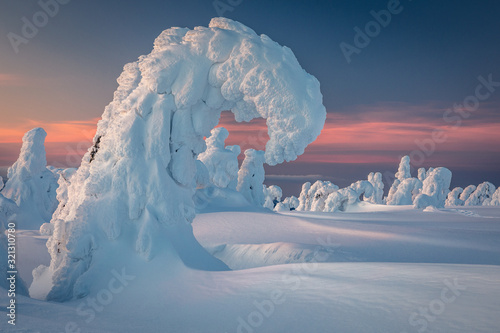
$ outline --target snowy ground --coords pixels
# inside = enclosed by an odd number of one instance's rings
[[[103,287],[86,298],[64,303],[50,303],[19,296],[17,324],[13,330],[5,318],[0,321],[0,330],[10,332],[395,332],[498,332],[500,301],[500,208],[489,207],[445,209],[424,211],[405,206],[381,206],[362,204],[345,213],[311,213],[293,212],[282,214],[260,211],[209,211],[198,215],[193,225],[196,236],[202,245],[234,270],[229,272],[207,272],[188,269],[181,265],[163,267],[162,261],[172,262],[165,253],[146,263],[132,252],[123,254],[127,261],[117,260],[104,269],[101,278],[96,284]],[[42,236],[33,231],[18,231],[18,262],[20,274],[27,283],[31,283],[30,271],[40,264],[48,264],[49,259]],[[6,291],[0,291],[1,311],[6,311]],[[132,277],[126,272],[141,272]]]

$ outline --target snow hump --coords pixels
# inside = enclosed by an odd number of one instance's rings
[[[38,298],[61,301],[87,295],[93,279],[116,258],[123,258],[123,248],[131,249],[143,259],[153,260],[157,255],[167,253],[189,267],[214,270],[228,268],[224,264],[206,253],[193,236],[191,224],[195,214],[193,198],[200,168],[195,158],[207,148],[204,139],[218,123],[221,111],[230,110],[239,122],[261,117],[266,119],[269,137],[264,154],[265,163],[272,165],[295,159],[320,133],[326,117],[318,80],[302,69],[291,50],[237,22],[224,18],[213,18],[208,27],[171,28],[162,32],[155,41],[152,52],[125,66],[112,102],[107,106],[99,122],[93,145],[82,159],[82,164],[68,185],[66,204],[58,208],[51,221],[54,227],[47,244],[52,259],[49,267],[38,267],[30,292]]]

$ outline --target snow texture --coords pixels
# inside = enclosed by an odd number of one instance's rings
[[[39,298],[62,301],[87,295],[92,282],[112,258],[119,257],[125,249],[132,249],[145,260],[151,260],[161,253],[171,253],[168,260],[199,269],[219,270],[227,269],[226,265],[209,255],[194,238],[190,224],[195,215],[193,195],[202,178],[196,175],[201,169],[195,158],[207,148],[204,139],[216,125],[223,110],[231,110],[237,121],[248,121],[258,117],[266,119],[269,139],[258,163],[260,168],[264,161],[271,165],[293,160],[319,135],[326,117],[318,81],[302,69],[291,50],[278,44],[265,35],[258,36],[253,30],[237,22],[224,18],[213,18],[208,27],[166,29],[155,41],[153,51],[135,62],[125,65],[113,100],[106,108],[99,122],[93,145],[85,155],[67,190],[68,200],[52,218],[53,232],[47,243],[51,259],[50,266],[37,268],[30,291]],[[263,201],[262,181],[252,181],[242,172],[238,186],[245,193],[251,194],[254,201]],[[261,183],[253,192],[251,186]]]
[[[198,160],[202,162],[206,167],[208,171],[210,183],[218,187],[236,189],[238,174],[238,156],[240,152],[239,146],[232,146],[229,148],[224,146],[224,143],[230,133],[223,127],[213,128],[210,136],[205,140],[207,148],[204,152],[198,155]]]
[[[445,204],[449,191],[452,175],[451,171],[449,169],[442,167],[438,167],[427,172],[427,176],[423,183],[422,193],[417,196],[414,201],[414,208],[425,208],[429,206],[433,206],[437,208],[443,208]]]
[[[30,229],[37,229],[45,222],[50,221],[51,217],[57,206],[56,193],[58,176],[56,175],[47,168],[46,156],[44,144],[47,133],[41,128],[34,128],[26,133],[23,138],[23,142],[18,160],[8,169],[8,180],[3,188],[1,192],[5,197],[15,202],[21,211],[16,217],[16,221],[20,227]]]

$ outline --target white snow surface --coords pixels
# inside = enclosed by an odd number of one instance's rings
[[[146,262],[132,249],[123,246],[123,252],[107,261],[93,281],[87,297],[62,303],[46,302],[18,295],[18,316],[15,331],[2,319],[0,326],[1,331],[48,332],[80,331],[85,332],[273,332],[336,332],[351,333],[368,332],[393,333],[426,331],[431,332],[496,333],[500,323],[497,311],[500,306],[500,209],[496,207],[468,207],[464,209],[435,209],[429,212],[414,209],[410,206],[386,206],[360,202],[353,211],[340,213],[294,212],[279,214],[270,212],[220,211],[198,214],[193,223],[194,233],[204,247],[226,262],[234,271],[211,272],[192,269],[171,258],[174,252],[165,251]],[[32,267],[49,261],[43,243],[35,241],[39,237],[36,232],[22,231],[24,257],[36,262],[19,261],[23,279]],[[0,290],[0,307],[7,306],[6,291]]]

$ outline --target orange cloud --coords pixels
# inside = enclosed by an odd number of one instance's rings
[[[6,127],[0,128],[0,143],[20,143],[24,134],[28,131],[36,127],[41,127],[45,129],[47,133],[46,143],[55,142],[92,142],[92,140],[96,130],[96,125],[99,118],[94,119],[79,121],[53,122],[45,122],[29,120],[24,124],[10,127]]]

